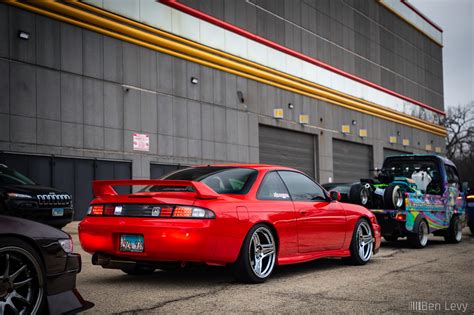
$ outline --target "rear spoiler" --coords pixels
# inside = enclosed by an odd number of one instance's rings
[[[184,180],[151,180],[140,179],[136,180],[99,180],[93,181],[93,192],[96,197],[109,196],[115,196],[119,194],[114,190],[113,186],[171,186],[188,187],[192,187],[195,192],[198,199],[216,199],[220,196],[208,186],[203,183],[194,181]]]

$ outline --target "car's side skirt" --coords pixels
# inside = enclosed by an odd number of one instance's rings
[[[278,265],[285,265],[290,264],[301,263],[310,261],[321,258],[334,257],[346,257],[350,256],[350,251],[347,249],[341,249],[337,250],[331,250],[314,252],[306,253],[301,253],[294,255],[282,257],[278,257],[277,261]]]

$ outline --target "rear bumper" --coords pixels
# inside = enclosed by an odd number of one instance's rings
[[[396,213],[396,210],[387,210],[379,211],[381,210],[372,211],[376,216],[378,224],[380,225],[381,231],[381,236],[391,235],[402,236],[402,237],[407,235],[407,231],[405,227],[406,221],[399,221],[394,218],[394,213]]]
[[[379,250],[381,245],[381,228],[379,224],[374,224],[373,222],[372,226],[374,231],[374,238],[375,242],[374,251],[375,255]]]
[[[92,254],[99,253],[112,256],[118,259],[122,258],[133,261],[154,262],[179,261],[212,263],[219,264],[230,262],[233,258],[233,249],[218,250],[219,239],[225,242],[225,236],[218,234],[216,227],[216,220],[210,219],[160,219],[121,217],[123,218],[105,217],[87,217],[79,224],[79,236],[81,244],[84,250]],[[120,238],[122,234],[143,235],[144,239],[144,253],[124,252],[120,251]]]

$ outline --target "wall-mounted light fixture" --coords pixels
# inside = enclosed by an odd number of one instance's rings
[[[294,104],[290,103],[288,103],[288,108],[290,109],[294,109]]]
[[[199,81],[198,78],[195,77],[191,77],[191,83],[194,84],[198,84]]]
[[[284,117],[284,112],[282,108],[275,108],[273,112],[273,114],[274,118],[279,119],[283,119]]]
[[[350,125],[342,125],[341,128],[341,132],[344,134],[349,134],[350,132]]]
[[[399,131],[397,131],[397,136],[400,136],[401,134],[401,132]]]
[[[309,124],[309,115],[302,114],[300,115],[299,116],[299,123],[305,125],[305,124]]]
[[[351,123],[351,124],[355,126],[356,124],[357,126],[357,121],[356,120],[352,120]]]
[[[398,143],[397,142],[397,137],[395,136],[390,136],[389,139],[389,143],[394,144]]]
[[[30,37],[30,33],[23,31],[19,31],[18,34],[19,38],[24,40],[28,40]]]
[[[243,94],[243,92],[241,91],[237,91],[237,96],[240,103],[244,103],[245,101]]]

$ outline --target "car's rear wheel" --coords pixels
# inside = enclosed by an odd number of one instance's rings
[[[151,274],[156,270],[154,269],[156,268],[143,266],[136,265],[129,267],[124,267],[120,269],[125,273],[129,275],[147,275]]]
[[[247,283],[261,283],[269,278],[274,269],[276,260],[276,242],[272,230],[266,225],[262,224],[258,224],[251,228],[245,238],[238,258],[233,267],[234,274],[238,280]]]
[[[354,203],[359,204],[365,207],[369,207],[370,203],[370,198],[371,194],[370,190],[367,185],[369,184],[363,184],[359,183],[352,186],[349,193],[350,201]]]
[[[369,222],[365,219],[360,219],[355,226],[350,247],[350,251],[351,255],[346,261],[354,265],[364,265],[372,258],[374,242],[372,230]]]
[[[461,221],[458,216],[453,216],[450,222],[450,225],[444,237],[446,242],[451,243],[460,243],[462,240],[462,225]]]
[[[36,251],[27,243],[18,239],[9,237],[0,239],[0,314],[41,314],[44,307],[46,294],[45,285],[45,270],[41,259]]]
[[[412,247],[417,248],[422,248],[426,247],[428,241],[429,231],[428,225],[424,219],[418,219],[415,228],[416,233],[410,233],[407,237],[408,241]]]
[[[385,208],[390,209],[395,209],[397,210],[402,208],[404,203],[404,199],[402,190],[401,190],[400,186],[396,185],[390,185],[385,189],[384,194],[384,202]]]

